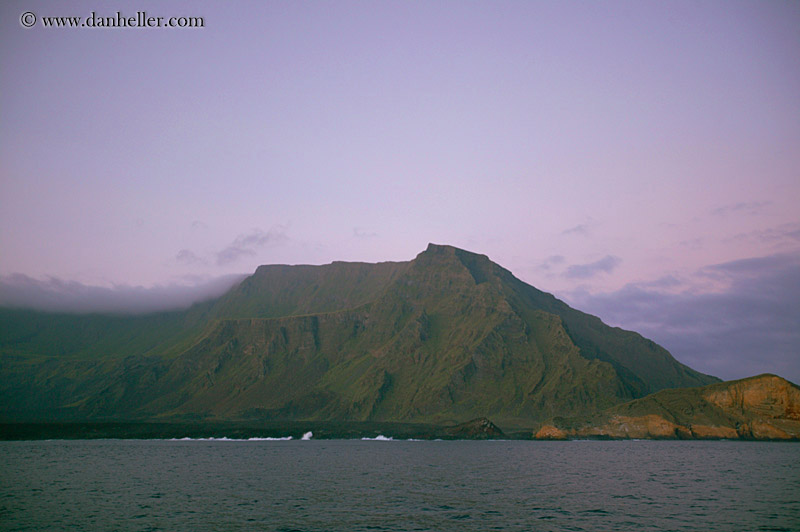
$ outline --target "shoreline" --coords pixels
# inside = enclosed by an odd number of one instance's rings
[[[449,426],[379,422],[334,422],[270,421],[253,423],[239,422],[195,422],[191,423],[151,421],[69,421],[41,422],[0,422],[0,441],[89,440],[149,440],[172,441],[301,441],[305,439],[322,440],[417,441],[544,441],[762,441],[796,442],[800,440],[735,438],[681,438],[677,437],[641,438],[620,438],[604,436],[556,439],[536,438],[533,430],[518,429],[491,434],[470,432],[463,428],[468,424]]]

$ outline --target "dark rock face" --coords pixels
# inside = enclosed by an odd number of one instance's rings
[[[477,418],[462,424],[447,428],[446,433],[450,436],[460,439],[499,439],[505,436],[503,432],[487,418]]]

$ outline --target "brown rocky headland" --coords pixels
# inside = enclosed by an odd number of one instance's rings
[[[533,434],[535,439],[601,438],[616,439],[735,439],[758,440],[800,440],[800,387],[775,375],[764,374],[754,377],[695,388],[664,390],[643,398],[619,405],[587,418],[556,418],[541,425]]]

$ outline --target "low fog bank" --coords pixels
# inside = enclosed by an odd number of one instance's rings
[[[181,284],[159,285],[152,287],[130,286],[98,287],[51,277],[45,280],[34,279],[23,274],[14,274],[0,277],[0,306],[55,312],[82,313],[101,313],[140,314],[144,313],[184,309],[195,303],[219,297],[248,276],[244,274],[227,275],[193,284]]]

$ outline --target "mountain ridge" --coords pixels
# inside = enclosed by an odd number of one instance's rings
[[[635,333],[614,328],[521,281],[485,256],[449,246],[430,244],[410,262],[336,263],[318,266],[264,265],[221,297],[181,312],[114,322],[121,331],[106,337],[101,329],[65,356],[56,343],[86,323],[77,317],[57,331],[45,315],[28,337],[0,341],[2,417],[8,419],[49,416],[82,419],[286,419],[416,422],[454,425],[483,416],[510,427],[530,426],[556,415],[578,415],[598,411],[665,388],[703,385],[719,381],[679,363],[665,349]],[[22,330],[25,320],[9,311],[0,312],[0,328]],[[155,336],[145,325],[160,324],[166,330]],[[148,350],[131,348],[129,344],[147,344]]]

